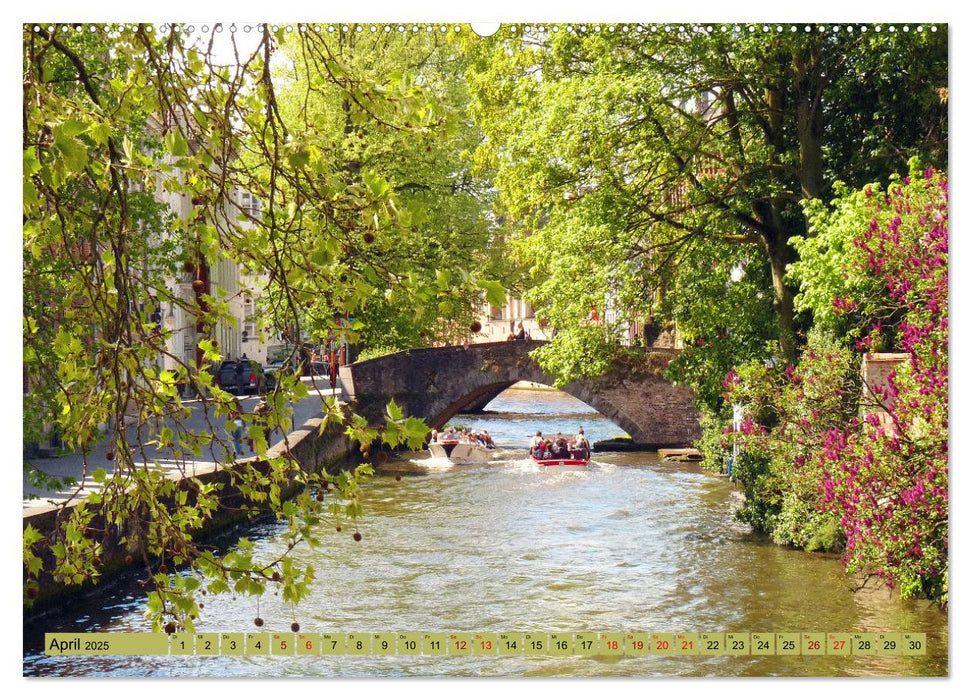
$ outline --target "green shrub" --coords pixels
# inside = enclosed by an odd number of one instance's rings
[[[375,359],[387,355],[395,353],[401,350],[395,346],[375,345],[367,347],[360,351],[356,361],[360,362]]]

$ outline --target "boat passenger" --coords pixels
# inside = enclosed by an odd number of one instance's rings
[[[486,448],[493,449],[495,448],[495,444],[493,440],[488,431],[484,431],[481,437],[483,444]]]
[[[586,444],[587,442],[586,437],[585,439],[584,431],[582,427],[580,427],[576,435],[574,436],[573,441],[576,444],[582,443]]]
[[[536,431],[535,435],[532,439],[530,445],[531,449],[536,447],[539,443],[543,441],[542,431]]]
[[[432,443],[436,443],[438,440],[438,431],[433,429],[431,432],[431,436],[430,441]]]
[[[570,452],[571,458],[579,460],[585,460],[589,458],[589,446],[584,442],[580,443],[576,443],[571,447]]]
[[[550,442],[548,448],[552,454],[552,458],[564,458],[568,457],[568,452],[563,435],[558,432],[555,437]]]

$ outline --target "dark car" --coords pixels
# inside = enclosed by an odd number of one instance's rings
[[[263,371],[265,378],[266,390],[271,391],[276,387],[277,381],[277,375],[283,367],[283,363],[277,362],[266,365],[263,367]]]
[[[301,360],[298,362],[292,357],[282,362],[277,362],[266,365],[263,369],[266,379],[266,390],[271,391],[275,388],[277,381],[277,377],[281,371],[290,374],[298,372],[300,376],[330,376],[330,369],[328,364],[323,362],[317,361],[312,362],[306,359]]]
[[[261,366],[253,360],[246,359],[242,360],[224,360],[215,371],[215,383],[223,390],[237,395],[248,394],[258,394],[265,393],[267,386],[267,379]]]

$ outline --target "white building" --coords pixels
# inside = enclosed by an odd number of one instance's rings
[[[166,369],[174,370],[180,365],[194,367],[203,361],[199,342],[206,338],[215,340],[218,352],[226,359],[237,359],[245,353],[249,358],[265,361],[267,343],[260,339],[261,334],[256,316],[256,301],[266,282],[264,275],[244,274],[238,263],[226,256],[221,256],[215,261],[197,260],[188,262],[176,276],[166,278],[167,285],[179,302],[165,303],[159,314],[166,329],[172,332],[168,342],[168,356],[164,357],[163,364]],[[260,203],[248,193],[237,190],[224,203],[219,212],[224,219],[221,225],[230,223],[247,228],[253,224],[239,219],[240,211],[259,216]],[[232,320],[221,319],[209,330],[192,311],[201,300],[202,295],[208,295],[228,305]],[[189,195],[170,191],[158,185],[155,197],[163,203],[183,222],[197,215]]]
[[[538,340],[548,340],[549,336],[541,326],[532,306],[520,298],[507,295],[506,302],[501,308],[484,302],[481,307],[479,317],[479,322],[483,328],[473,336],[472,342],[478,343],[504,341],[508,339],[511,334],[516,336],[520,322],[530,338]]]

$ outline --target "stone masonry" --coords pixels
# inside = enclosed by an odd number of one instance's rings
[[[420,417],[437,430],[461,410],[482,406],[519,380],[551,385],[553,381],[528,354],[543,341],[507,341],[503,342],[416,349],[400,352],[340,368],[346,398],[358,412],[373,424],[382,424],[386,404],[392,399],[409,415]],[[591,406],[627,432],[635,442],[656,447],[688,446],[700,437],[699,414],[693,405],[694,393],[689,387],[676,385],[662,378],[663,368],[678,351],[663,349],[650,349],[626,358],[622,364],[602,376],[577,379],[562,389]]]

